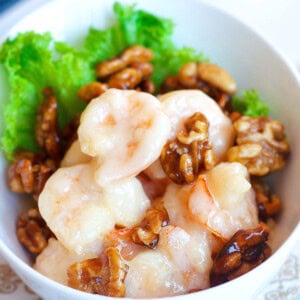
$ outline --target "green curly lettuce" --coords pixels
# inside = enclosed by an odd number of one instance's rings
[[[20,33],[16,38],[7,40],[3,45],[0,52],[0,60],[7,76],[9,87],[9,98],[7,102],[3,104],[3,129],[1,141],[2,148],[9,158],[17,149],[24,149],[37,152],[38,148],[35,137],[36,116],[38,105],[41,100],[43,88],[49,86],[53,87],[58,99],[59,124],[63,126],[79,111],[83,110],[84,104],[79,101],[75,101],[77,91],[80,87],[93,79],[94,75],[92,70],[83,55],[75,53],[71,51],[60,53],[59,46],[56,50],[56,44],[49,33],[39,34],[32,32]]]
[[[232,99],[232,103],[234,110],[239,112],[244,115],[251,116],[267,116],[269,113],[269,108],[265,102],[261,99],[259,93],[254,89],[249,89],[244,91],[241,97],[239,96],[234,96]]]

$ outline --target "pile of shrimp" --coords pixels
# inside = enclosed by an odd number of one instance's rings
[[[34,268],[43,274],[63,284],[70,284],[70,266],[99,257],[104,253],[108,245],[114,244],[127,267],[122,283],[124,292],[120,296],[143,298],[177,295],[210,288],[210,271],[213,265],[213,258],[237,231],[257,228],[259,222],[254,190],[251,185],[247,168],[238,162],[224,162],[226,153],[234,143],[235,131],[231,121],[222,111],[215,101],[199,90],[184,90],[167,93],[158,98],[146,93],[130,90],[110,89],[89,103],[81,117],[78,132],[78,139],[74,141],[61,162],[61,166],[48,180],[39,198],[38,205],[42,216],[56,237],[50,239],[49,244],[37,258]],[[178,185],[168,178],[161,165],[160,156],[165,144],[183,129],[185,119],[197,112],[201,112],[209,122],[209,140],[216,157],[216,165],[209,170],[202,171],[193,183]],[[135,243],[133,239],[125,240],[119,237],[126,229],[130,230],[142,222],[145,215],[158,200],[163,205],[168,215],[168,221],[159,229],[157,242],[153,247]]]
[[[52,90],[46,89],[45,102],[40,108],[37,134],[40,147],[45,148],[46,156],[25,153],[9,167],[9,186],[15,192],[33,194],[38,207],[22,214],[18,220],[17,233],[20,242],[36,257],[34,267],[37,271],[58,282],[83,291],[110,296],[142,298],[172,296],[199,291],[235,278],[252,269],[266,259],[272,253],[267,243],[269,228],[264,222],[277,214],[280,208],[280,199],[275,195],[271,195],[268,187],[255,180],[253,176],[263,176],[284,166],[288,147],[285,141],[282,124],[269,118],[244,117],[230,109],[230,99],[236,88],[235,82],[226,71],[213,64],[196,62],[184,65],[177,76],[166,78],[158,96],[141,91],[140,83],[131,90],[121,90],[108,85],[103,89],[95,89],[100,83],[92,83],[80,90],[88,104],[84,111],[63,134],[70,137],[70,143],[59,144],[60,133],[57,128],[55,95]],[[141,54],[149,50],[136,46],[128,49],[132,55],[141,64]],[[121,59],[115,58],[106,63],[115,66]],[[127,71],[122,63],[117,71],[124,75]],[[128,74],[119,79],[131,81]],[[142,64],[147,67],[151,55]]]

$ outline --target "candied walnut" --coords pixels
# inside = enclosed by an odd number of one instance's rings
[[[110,271],[110,275],[108,285],[108,296],[119,297],[124,297],[125,295],[125,285],[124,283],[129,267],[127,264],[125,264],[121,257],[119,252],[116,248],[110,247],[106,249],[106,251],[108,258]]]
[[[142,72],[139,70],[132,68],[126,68],[111,76],[108,82],[108,86],[111,88],[126,89],[132,89],[139,85],[142,80]]]
[[[107,90],[108,88],[107,84],[102,83],[98,82],[92,82],[88,84],[80,88],[80,89],[78,92],[78,98],[86,102],[89,102],[93,99],[99,96]]]
[[[198,63],[197,66],[197,74],[201,79],[218,88],[226,93],[232,94],[236,91],[237,87],[235,82],[228,72],[223,69],[220,67],[214,64],[206,62],[202,62],[204,63]]]
[[[153,67],[150,63],[144,62],[136,62],[132,64],[131,63],[130,67],[137,70],[141,72],[143,80],[148,79],[150,78],[153,72]]]
[[[242,117],[242,114],[236,111],[232,112],[229,114],[229,117],[233,123],[241,117]]]
[[[226,71],[219,67],[210,63],[190,62],[182,66],[179,71],[177,76],[168,76],[163,83],[160,90],[163,93],[169,92],[174,90],[187,89],[199,89],[215,100],[223,111],[232,111],[231,102],[231,95],[235,92],[236,88],[236,84],[229,74]]]
[[[157,245],[159,238],[159,233],[162,228],[168,225],[169,221],[169,217],[167,211],[161,203],[155,206],[147,211],[145,216],[140,225],[134,228],[132,235],[132,239],[135,243],[146,246],[149,248],[154,249]]]
[[[136,89],[138,90],[139,89],[144,92],[151,94],[154,94],[155,90],[155,86],[153,82],[151,80],[147,79],[146,80],[142,80],[140,84],[138,85]]]
[[[148,62],[152,60],[154,55],[153,54],[152,50],[149,49],[139,45],[134,45],[125,49],[121,55],[121,59],[126,62],[127,65],[135,63],[146,62]]]
[[[155,90],[155,86],[150,78],[153,72],[153,67],[149,62],[153,57],[153,53],[151,50],[139,45],[135,45],[127,48],[119,56],[97,64],[96,69],[97,78],[102,82],[93,82],[81,88],[78,93],[79,98],[85,101],[89,101],[102,93],[109,88],[128,89],[134,89],[153,94]]]
[[[171,180],[178,184],[190,183],[194,181],[202,169],[209,170],[216,164],[216,158],[212,150],[212,146],[208,140],[208,131],[209,125],[205,116],[200,113],[196,113],[186,120],[184,126],[184,130],[178,133],[176,139],[167,143],[164,147],[161,154],[160,159],[163,168],[165,172]]]
[[[289,144],[285,141],[285,137],[283,124],[268,117],[256,117],[242,116],[236,120],[233,124],[237,132],[237,136],[236,141],[237,145],[229,149],[227,156],[228,161],[232,162],[236,161],[245,165],[251,175],[259,176],[263,176],[284,167],[286,158],[289,152]]]
[[[240,276],[253,269],[267,259],[271,254],[271,249],[266,242],[269,234],[268,226],[262,223],[256,229],[240,230],[234,234],[232,238],[226,243],[218,255],[215,257],[210,275],[211,286],[215,286]]]
[[[91,293],[114,297],[125,297],[125,287],[124,283],[128,270],[128,265],[124,263],[118,249],[114,247],[108,247],[105,251],[99,258],[88,259],[70,266],[67,271],[68,277],[68,285],[73,288],[83,291]]]
[[[167,76],[162,84],[160,88],[160,93],[162,94],[177,90],[183,89],[186,88],[187,90],[187,87],[185,87],[181,86],[178,80],[177,76]]]
[[[107,77],[121,70],[127,66],[127,62],[122,59],[118,58],[112,58],[106,61],[102,62],[100,62],[96,67],[96,74],[97,78],[102,79]]]
[[[23,213],[19,217],[17,221],[17,236],[22,245],[24,245],[29,252],[33,254],[38,254],[42,252],[48,244],[48,240],[50,237],[54,237],[53,233],[49,229],[39,213],[38,209],[35,208]]]
[[[13,192],[20,193],[25,193],[32,194],[37,201],[39,195],[43,189],[46,182],[56,168],[56,162],[50,159],[46,159],[41,155],[31,153],[27,152],[22,152],[17,155],[15,161],[9,165],[8,170],[8,184],[10,188]]]
[[[197,67],[198,63],[196,62],[189,62],[191,63],[187,63],[181,67],[178,73],[178,81],[179,83],[187,88],[193,88],[198,85],[197,84],[198,79],[197,72]]]
[[[267,184],[257,180],[252,180],[251,183],[256,195],[256,201],[258,209],[260,221],[261,220],[265,222],[270,218],[275,217],[280,211],[281,207],[281,203],[280,199],[277,195],[273,194],[270,193],[270,189],[268,185]]]
[[[39,146],[52,158],[57,159],[60,155],[60,139],[58,134],[57,117],[57,105],[56,98],[52,89],[50,88],[45,88],[43,91],[44,99],[40,105],[38,109],[36,131],[36,138]]]

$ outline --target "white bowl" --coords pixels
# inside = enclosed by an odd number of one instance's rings
[[[285,125],[292,151],[288,166],[282,171],[271,178],[273,185],[283,201],[283,211],[273,233],[273,237],[271,242],[274,253],[269,259],[252,271],[234,280],[219,286],[203,291],[176,297],[180,299],[240,299],[242,293],[244,299],[251,298],[276,272],[287,256],[300,235],[299,217],[300,211],[299,187],[300,167],[300,140],[298,136],[300,125],[300,106],[298,100],[300,96],[300,80],[297,72],[290,62],[264,38],[255,31],[221,10],[197,0],[176,1],[172,0],[142,0],[137,2],[139,7],[162,16],[175,20],[176,26],[174,38],[178,45],[187,45],[202,51],[214,62],[220,65],[230,72],[237,81],[239,90],[255,87],[271,107],[271,114],[282,121]],[[55,0],[51,1],[35,0],[22,3],[2,17],[0,24],[0,35],[1,41],[19,31],[34,30],[40,32],[51,31],[56,40],[76,41],[77,37],[83,35],[91,25],[104,28],[111,18],[113,0]],[[0,251],[20,277],[37,293],[45,299],[103,299],[108,297],[83,293],[61,285],[41,275],[31,268],[29,257],[17,240],[15,232],[15,224],[17,215],[23,210],[26,202],[18,198],[7,189],[6,180],[5,162],[2,157],[0,163],[1,168],[0,189],[2,197],[0,204]],[[6,94],[5,82],[1,81],[0,86],[0,97]]]

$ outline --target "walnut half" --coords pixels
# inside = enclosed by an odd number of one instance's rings
[[[147,246],[149,248],[154,249],[158,243],[160,230],[165,226],[167,226],[169,222],[169,217],[167,211],[161,202],[155,206],[147,211],[145,216],[140,225],[134,228],[133,227],[132,239],[134,243]]]
[[[47,226],[45,222],[42,218],[38,210],[34,208],[26,212],[22,213],[19,217],[17,221],[17,236],[22,245],[32,254],[38,254],[42,252],[46,247],[48,243],[49,238],[54,236],[53,234]]]
[[[91,259],[88,259],[70,266],[67,271],[68,277],[68,285],[73,288],[83,291],[91,293],[114,297],[125,297],[125,287],[124,283],[128,270],[128,265],[123,260],[118,249],[114,247],[108,247],[100,257]]]
[[[50,158],[56,159],[60,157],[61,153],[60,138],[58,133],[57,114],[57,100],[52,89],[53,88],[48,87],[43,90],[43,94],[44,98],[38,109],[36,129],[36,139],[39,145],[46,153]]]
[[[155,86],[151,79],[151,76],[153,72],[153,67],[150,62],[153,57],[153,52],[151,50],[139,45],[134,45],[124,50],[118,57],[114,57],[102,62],[98,63],[96,67],[96,75],[98,81],[90,83],[80,88],[78,94],[78,98],[86,102],[90,102],[94,98],[98,97],[108,89],[110,88],[127,89],[133,89],[153,94],[155,90]]]
[[[240,230],[234,234],[232,238],[226,243],[218,255],[215,257],[210,275],[211,286],[215,286],[233,279],[242,275],[259,265],[271,255],[271,249],[266,242],[269,232],[268,226],[262,223],[261,225],[254,229],[244,230]]]
[[[227,154],[228,161],[233,162],[239,162],[245,165],[251,175],[259,176],[263,176],[280,169],[285,165],[286,158],[289,152],[289,145],[285,140],[284,126],[279,122],[267,117],[255,117],[243,116],[236,120],[233,124],[237,132],[237,137],[236,141],[237,145],[230,148]]]
[[[236,84],[228,72],[216,65],[210,63],[204,62],[190,62],[183,65],[179,70],[178,75],[172,76],[167,76],[161,87],[161,93],[164,93],[176,90],[189,89],[198,89],[202,91],[215,100],[219,106],[223,111],[231,111],[231,96],[236,90]]]
[[[28,152],[21,152],[16,155],[15,160],[8,168],[8,184],[10,188],[13,192],[20,193],[25,193],[32,194],[36,201],[46,182],[56,168],[56,162],[46,158],[41,155]]]
[[[269,186],[265,183],[253,179],[252,178],[251,183],[256,195],[256,201],[260,220],[264,221],[265,222],[270,218],[274,217],[279,214],[281,207],[281,202],[279,197],[275,194],[271,194]]]
[[[210,170],[216,163],[216,158],[212,150],[212,146],[208,140],[209,135],[208,132],[209,125],[205,116],[201,113],[196,113],[188,118],[185,122],[183,131],[178,132],[176,139],[167,143],[163,149],[160,158],[161,164],[165,172],[171,180],[178,184],[192,183],[196,179],[201,170]]]

